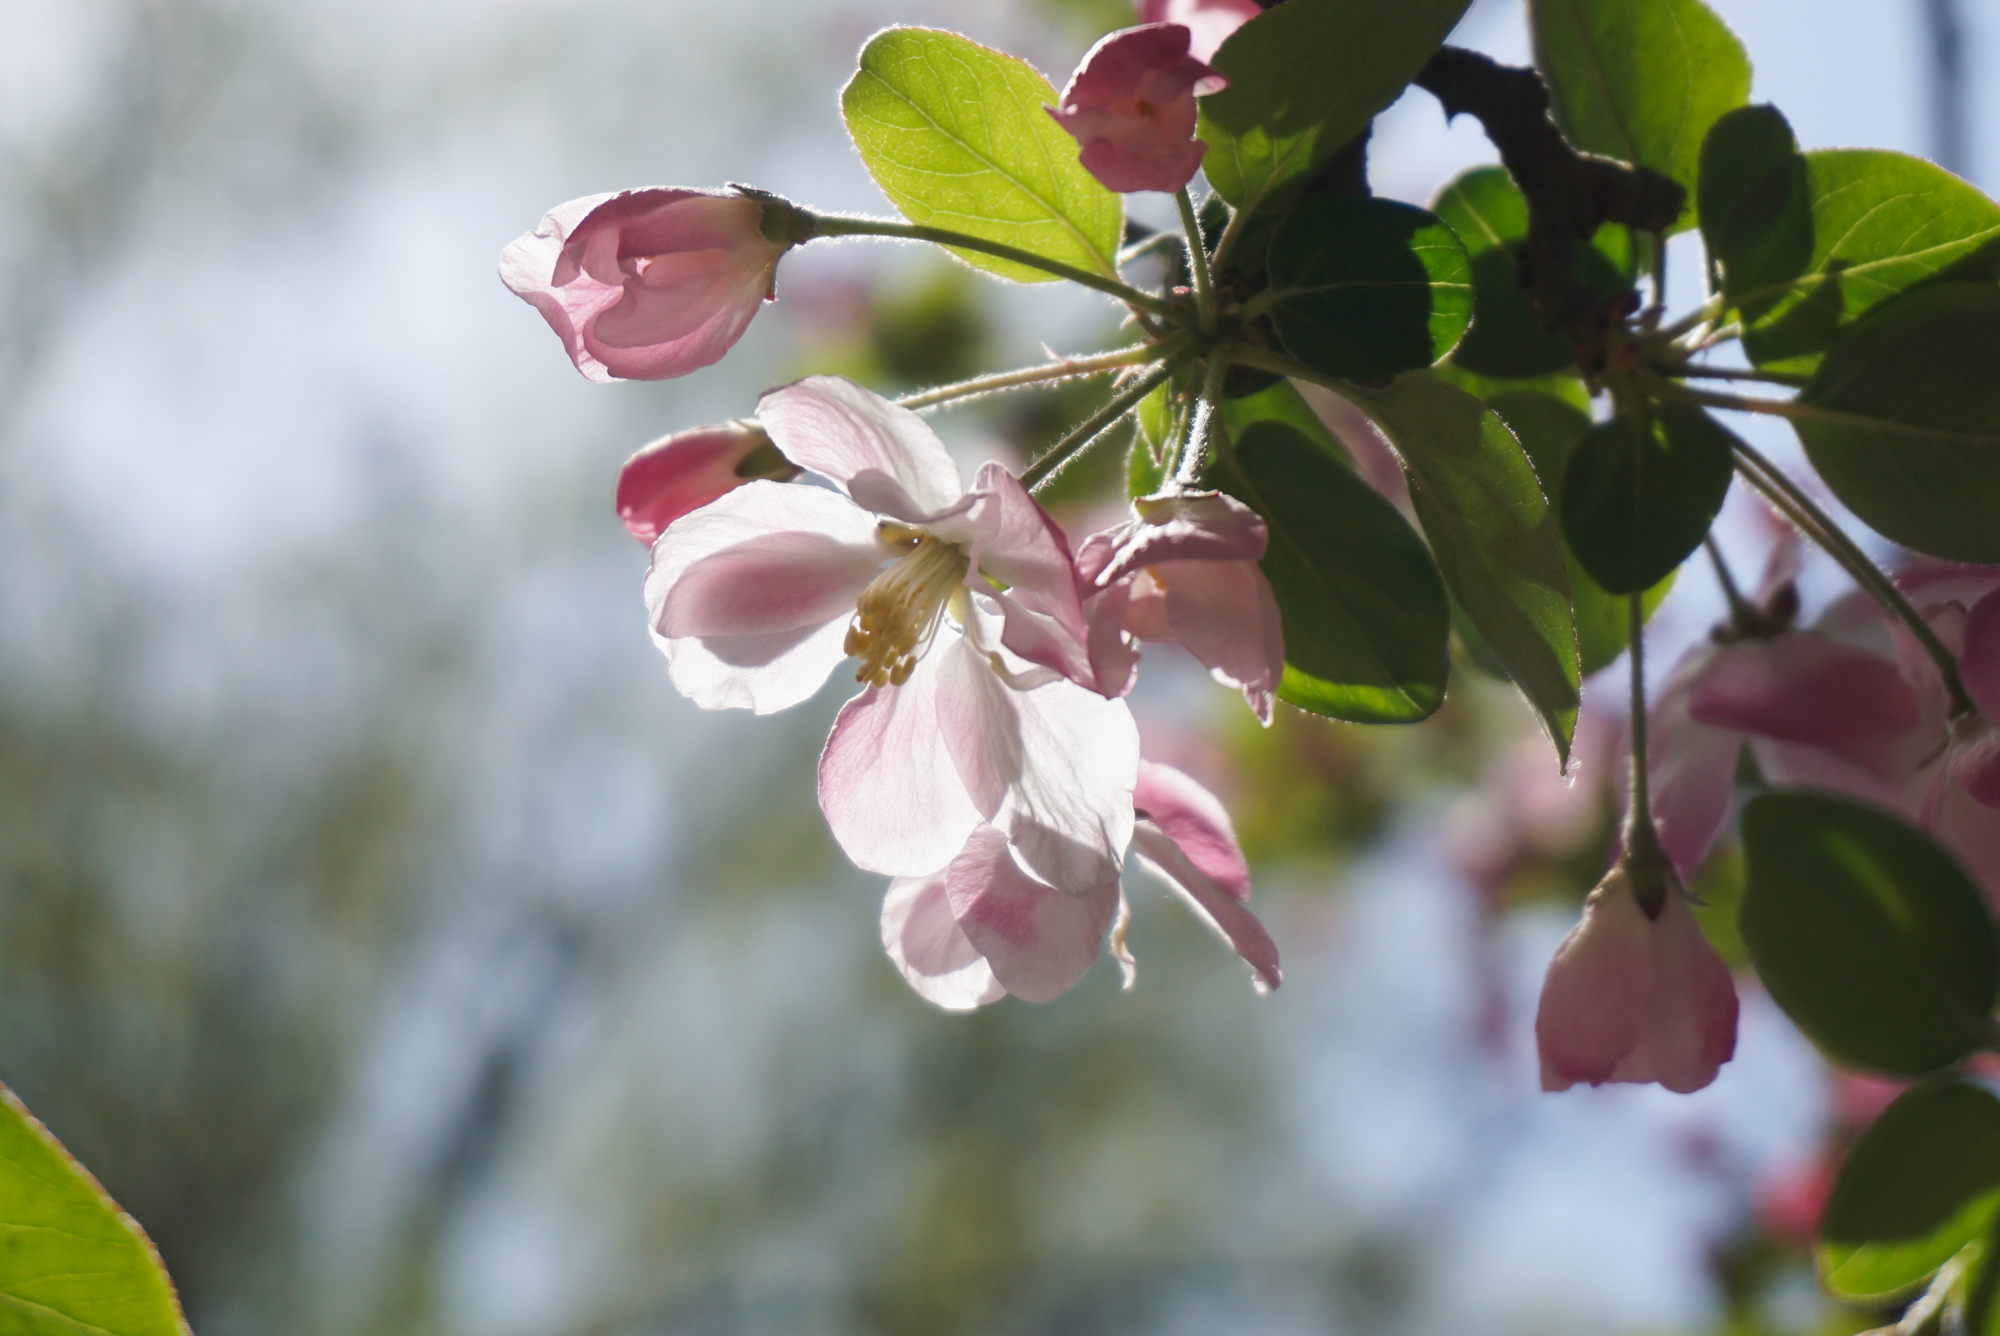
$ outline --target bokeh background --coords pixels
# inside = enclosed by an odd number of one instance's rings
[[[618,462],[654,435],[747,412],[759,389],[811,371],[843,371],[886,390],[1103,345],[1118,333],[1098,298],[995,284],[912,247],[816,244],[785,260],[779,301],[725,363],[671,384],[588,385],[493,273],[498,249],[559,200],[633,184],[753,182],[821,208],[885,211],[842,134],[835,97],[865,36],[891,21],[949,26],[1032,59],[1059,83],[1097,34],[1130,19],[1116,0],[775,0],[719,6],[667,0],[3,0],[0,49],[0,1073],[153,1233],[203,1336],[963,1333],[1809,1333],[1865,1326],[1817,1300],[1796,1234],[1827,1136],[1856,1100],[1752,987],[1737,1060],[1694,1098],[1638,1087],[1539,1095],[1530,1028],[1541,969],[1602,863],[1622,682],[1593,682],[1580,780],[1566,788],[1520,705],[1470,672],[1422,728],[1364,731],[1287,715],[1267,734],[1189,665],[1153,651],[1138,711],[1151,753],[1201,774],[1235,810],[1287,976],[1270,998],[1156,888],[1133,879],[1138,986],[1123,994],[1108,962],[1059,1003],[944,1016],[907,991],[875,941],[881,882],[845,865],[815,812],[811,762],[846,684],[778,719],[703,715],[670,690],[637,597],[646,558],[608,509]],[[1963,5],[1958,137],[1939,129],[1934,0],[1716,0],[1806,146],[1867,143],[1941,155],[1989,191],[2000,181],[2000,13]],[[1491,149],[1415,92],[1379,123],[1376,190],[1420,202]],[[1076,405],[1057,394],[936,419],[963,457],[1021,458]],[[1455,39],[1517,62],[1528,55],[1520,0],[1478,0]],[[1692,567],[1658,623],[1663,657],[1715,616],[1713,582]],[[1750,564],[1762,531],[1738,496],[1730,544]],[[1698,266],[1675,262],[1683,308]],[[1726,909],[1728,854],[1710,880]]]

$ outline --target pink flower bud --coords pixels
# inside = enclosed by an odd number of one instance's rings
[[[772,298],[776,262],[791,243],[767,239],[762,228],[767,203],[751,197],[675,188],[647,188],[573,200],[550,211],[535,230],[503,249],[499,273],[508,287],[537,308],[561,339],[578,369],[590,379],[663,379],[683,375],[719,360],[742,334],[762,301]]]
[[[1108,188],[1120,192],[1147,190],[1174,192],[1185,186],[1199,167],[1206,146],[1192,138],[1197,118],[1196,97],[1219,91],[1228,83],[1222,75],[1189,54],[1190,30],[1180,23],[1156,23],[1113,32],[1091,48],[1061,96],[1060,107],[1045,108],[1080,143],[1080,163]]]
[[[1734,1053],[1739,1005],[1729,972],[1704,935],[1665,865],[1650,874],[1635,874],[1621,863],[1589,894],[1581,921],[1561,943],[1547,973],[1535,1022],[1543,1090],[1561,1091],[1579,1082],[1656,1082],[1679,1094],[1705,1088]],[[1650,882],[1648,899],[1657,898],[1658,910],[1650,916],[1637,893],[1637,880]]]
[[[1223,42],[1241,25],[1262,12],[1255,0],[1139,0],[1135,8],[1141,24],[1178,23],[1187,26],[1191,34],[1189,52],[1197,61],[1209,62]]]
[[[637,451],[621,469],[615,496],[616,513],[633,536],[650,546],[673,521],[713,501],[746,482],[760,477],[786,481],[801,472],[780,453],[757,423],[739,420],[720,426],[698,428],[662,438]]]

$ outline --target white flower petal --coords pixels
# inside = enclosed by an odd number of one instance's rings
[[[940,871],[925,877],[905,877],[893,879],[885,896],[881,919],[881,940],[890,959],[912,988],[924,999],[945,1010],[970,1011],[1007,995],[985,958],[980,955],[955,919],[945,890],[946,872]]]
[[[917,415],[839,376],[812,376],[763,395],[756,415],[782,453],[800,466],[834,481],[865,509],[912,523],[955,509],[965,493],[959,472],[933,431]]]

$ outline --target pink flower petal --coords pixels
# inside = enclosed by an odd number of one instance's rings
[[[1166,639],[1180,643],[1205,665],[1218,683],[1240,690],[1252,711],[1268,726],[1284,666],[1282,622],[1275,596],[1259,566],[1251,561],[1168,561],[1149,567],[1150,580],[1135,580],[1128,626],[1142,639]],[[1145,601],[1159,599],[1157,621],[1164,623],[1165,636],[1147,623],[1151,620]]]
[[[1726,823],[1742,736],[1734,730],[1713,727],[1696,720],[1689,711],[1691,688],[1710,670],[1718,647],[1708,641],[1692,647],[1673,668],[1648,712],[1649,738],[1649,773],[1652,813],[1661,843],[1684,880],[1693,876]]]
[[[536,307],[559,336],[579,370],[591,379],[657,379],[682,375],[718,360],[735,342],[770,292],[775,265],[787,246],[766,240],[761,233],[762,204],[743,196],[673,188],[648,188],[572,201],[552,210],[535,230],[511,243],[502,253],[501,276],[508,287]]]
[[[1895,663],[1814,631],[1784,633],[1770,640],[1744,640],[1720,647],[1690,694],[1689,713],[1703,723],[1787,741],[1821,746],[1887,774],[1903,741],[1920,720],[1916,698]]]
[[[1621,1082],[1655,1082],[1676,1093],[1691,1093],[1712,1083],[1720,1066],[1734,1056],[1738,1020],[1738,1000],[1729,971],[1705,937],[1683,896],[1670,892],[1654,924],[1655,985],[1636,1046],[1619,1062],[1610,1079]]]
[[[1046,109],[1080,143],[1079,162],[1109,189],[1123,192],[1149,190],[1172,192],[1185,186],[1199,166],[1205,146],[1192,138],[1197,118],[1196,97],[1221,90],[1228,83],[1219,72],[1188,55],[1190,33],[1184,25],[1169,23],[1128,28],[1108,35],[1090,50],[1061,96],[1060,105]]]
[[[1080,895],[1116,878],[1133,822],[1132,795],[1138,760],[1138,734],[1126,707],[1061,679],[1023,692],[1002,683],[971,637],[931,653],[939,661],[937,723],[965,790],[980,814],[1005,834],[1029,869],[1067,894]]]
[[[844,378],[824,375],[810,377],[767,393],[759,401],[757,416],[786,458],[833,481],[865,509],[916,525],[959,507],[964,491],[958,469],[932,430],[918,416]]]
[[[1186,26],[1190,32],[1189,54],[1198,61],[1208,62],[1228,37],[1245,22],[1263,12],[1255,0],[1140,0],[1136,7],[1138,20],[1143,24],[1176,23]]]
[[[841,644],[858,595],[881,568],[884,554],[875,540],[873,519],[838,494],[817,488],[755,480],[672,524],[656,543],[644,591],[656,642],[666,655],[674,685],[703,709],[749,708],[762,715],[786,708],[812,695],[846,654]]]
[[[1981,598],[1969,608],[1964,629],[1963,646],[1958,665],[1961,680],[1982,714],[1990,724],[2000,729],[2000,588]]]
[[[1987,808],[2000,808],[2000,729],[1989,724],[1967,743],[1955,750],[1950,763],[1950,777],[1975,801]]]
[[[1256,917],[1232,891],[1217,884],[1197,867],[1183,846],[1149,820],[1139,820],[1134,827],[1133,853],[1178,895],[1200,921],[1252,968],[1254,985],[1260,993],[1277,988],[1282,980],[1277,947]]]
[[[1006,837],[990,826],[980,826],[968,837],[962,851],[946,871],[946,890],[961,929],[990,965],[994,976],[1009,993],[1030,1002],[1047,1001],[1061,995],[1082,978],[1098,956],[1120,897],[1116,877],[1079,895],[1067,895],[1032,878],[1014,861]]]
[[[1268,529],[1261,517],[1238,501],[1219,493],[1160,494],[1133,502],[1134,520],[1110,532],[1113,547],[1108,564],[1093,572],[1093,583],[1101,588],[1161,561],[1260,562],[1268,545]]]
[[[1611,1079],[1618,1065],[1637,1045],[1645,1023],[1647,1006],[1656,982],[1656,958],[1651,946],[1654,926],[1637,904],[1623,869],[1616,869],[1588,896],[1581,920],[1561,942],[1546,974],[1535,1025],[1543,1091],[1562,1091],[1578,1083],[1600,1084]]]
[[[867,689],[840,710],[819,762],[819,803],[835,838],[849,858],[862,869],[898,876],[921,876],[952,861],[981,819],[958,775],[941,729],[938,705],[938,665],[954,657],[941,644],[917,662],[910,679],[901,686]]]
[[[885,897],[881,919],[881,940],[892,962],[914,990],[926,1000],[948,1011],[970,1011],[1006,995],[991,968],[956,922],[946,891],[946,875],[942,870],[927,877],[894,878]]]
[[[739,471],[750,454],[770,447],[770,440],[755,424],[736,422],[677,433],[649,444],[629,458],[619,475],[614,502],[617,513],[630,534],[650,546],[673,521],[711,502],[756,476],[775,476],[769,472],[747,475]]]
[[[967,586],[989,593],[988,575],[1009,587],[1005,593],[993,595],[1005,614],[1000,643],[1026,660],[1085,683],[1090,677],[1088,633],[1068,542],[1061,530],[1016,478],[997,463],[982,465],[970,495],[980,498],[970,512],[934,527],[939,536],[968,546],[972,561]]]
[[[1179,769],[1141,759],[1132,802],[1140,819],[1151,822],[1203,876],[1238,902],[1247,903],[1250,896],[1249,868],[1235,837],[1228,813],[1214,795]]]

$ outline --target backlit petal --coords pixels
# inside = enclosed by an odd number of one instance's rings
[[[968,940],[985,958],[999,983],[1010,993],[1029,1002],[1052,1001],[1080,980],[1097,958],[1118,903],[1118,882],[1112,879],[1079,895],[1065,894],[1033,878],[1014,861],[1006,837],[988,825],[975,830],[946,872],[946,888],[954,913]]]
[[[946,873],[941,871],[926,877],[894,878],[885,897],[881,919],[881,938],[887,955],[912,988],[926,1000],[946,1010],[967,1011],[1000,999],[1006,992],[954,917],[945,887]]]
[[[832,480],[865,509],[915,524],[958,507],[964,491],[959,472],[935,434],[920,417],[844,378],[821,374],[766,393],[759,401],[757,416],[784,455],[802,467]]]

